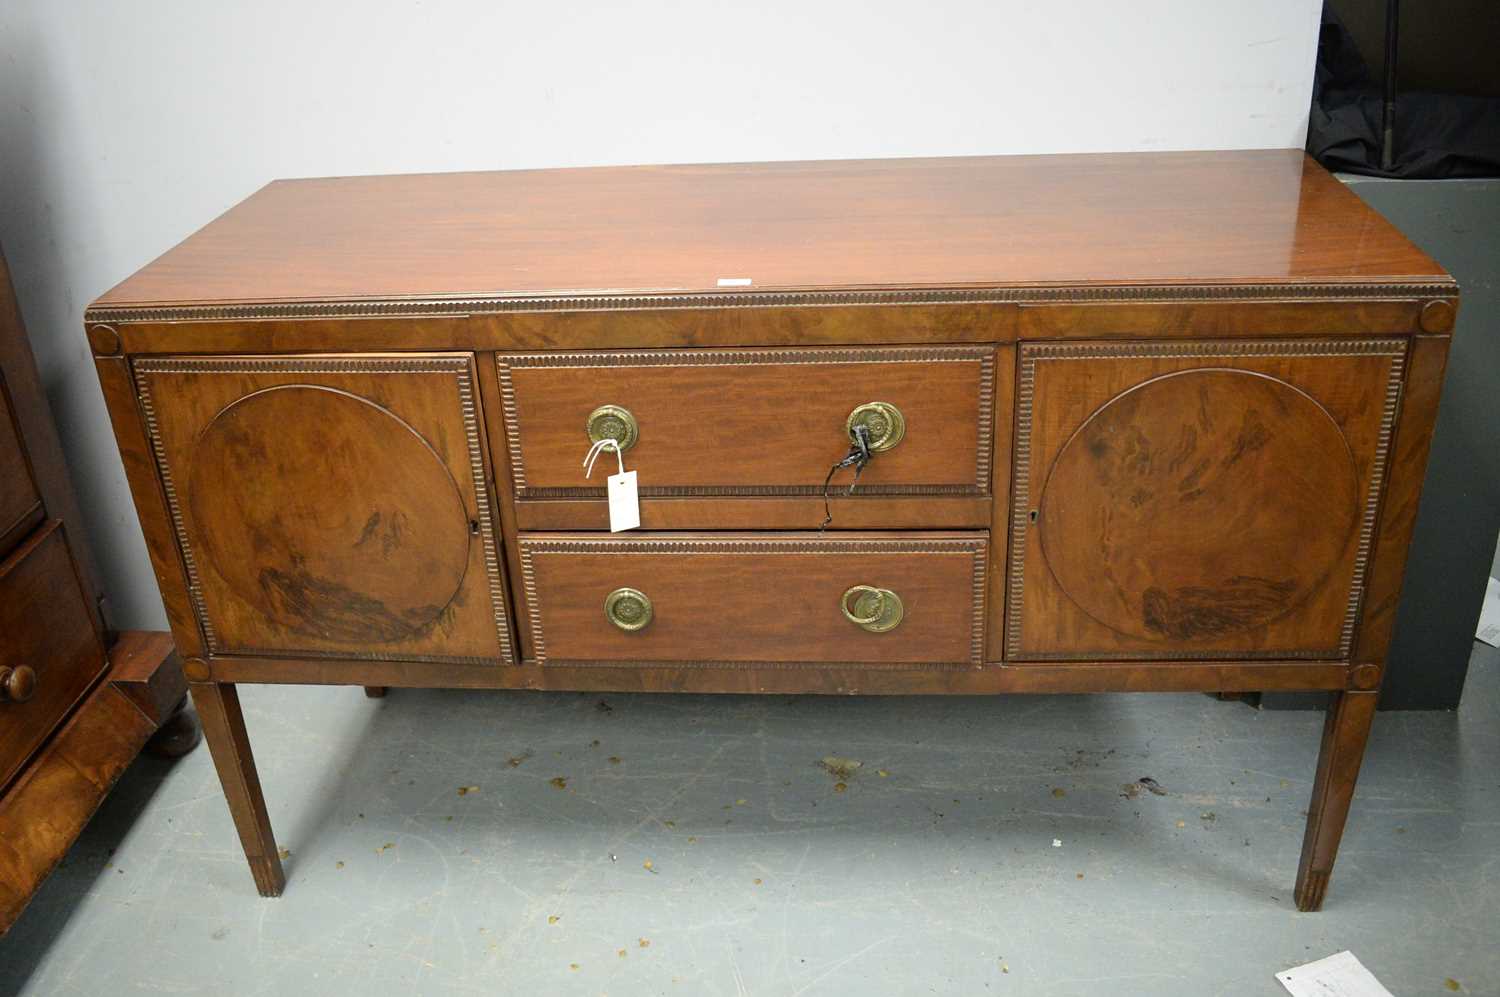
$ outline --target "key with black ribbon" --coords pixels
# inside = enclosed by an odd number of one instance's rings
[[[871,460],[873,453],[870,448],[869,431],[863,424],[855,424],[850,431],[852,441],[848,454],[832,466],[825,480],[822,491],[825,507],[825,518],[819,529],[820,534],[831,524],[833,518],[831,510],[830,497],[831,484],[836,472],[851,465],[854,469],[854,477],[844,495],[848,496],[853,495],[863,469]]]

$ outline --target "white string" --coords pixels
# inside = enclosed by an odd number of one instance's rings
[[[624,475],[623,457],[618,443],[615,439],[607,437],[595,442],[588,452],[583,464],[586,478],[591,477],[592,468],[599,454],[608,449],[613,449],[617,457],[620,474]]]

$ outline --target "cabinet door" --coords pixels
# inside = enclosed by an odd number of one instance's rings
[[[1405,344],[1401,339],[1356,341],[1204,342],[1022,345],[1018,386],[1007,652],[1011,659],[1342,658],[1351,647],[1400,387]]]
[[[512,660],[471,361],[468,355],[408,355],[404,356],[140,359],[135,364],[137,383],[204,638],[212,653],[488,662]]]

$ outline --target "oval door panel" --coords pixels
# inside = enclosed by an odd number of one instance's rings
[[[1359,473],[1342,431],[1322,405],[1282,380],[1253,372],[1220,368],[1190,370],[1162,376],[1119,394],[1099,408],[1060,449],[1037,503],[1040,543],[1048,567],[1066,595],[1096,621],[1122,634],[1177,641],[1219,637],[1268,624],[1292,611],[1318,589],[1341,562],[1360,518]]]
[[[410,425],[383,407],[337,389],[293,383],[264,389],[239,399],[218,414],[200,435],[193,452],[187,500],[207,562],[241,598],[290,630],[335,640],[388,642],[413,638],[437,623],[461,587],[469,560],[470,523],[459,489],[444,462]]]

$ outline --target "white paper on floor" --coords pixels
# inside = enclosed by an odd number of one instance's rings
[[[1500,647],[1500,581],[1492,577],[1488,579],[1487,589],[1476,634],[1476,638],[1491,646]]]
[[[1277,973],[1277,978],[1293,997],[1394,997],[1391,993],[1368,971],[1350,951],[1345,950],[1329,957]]]

